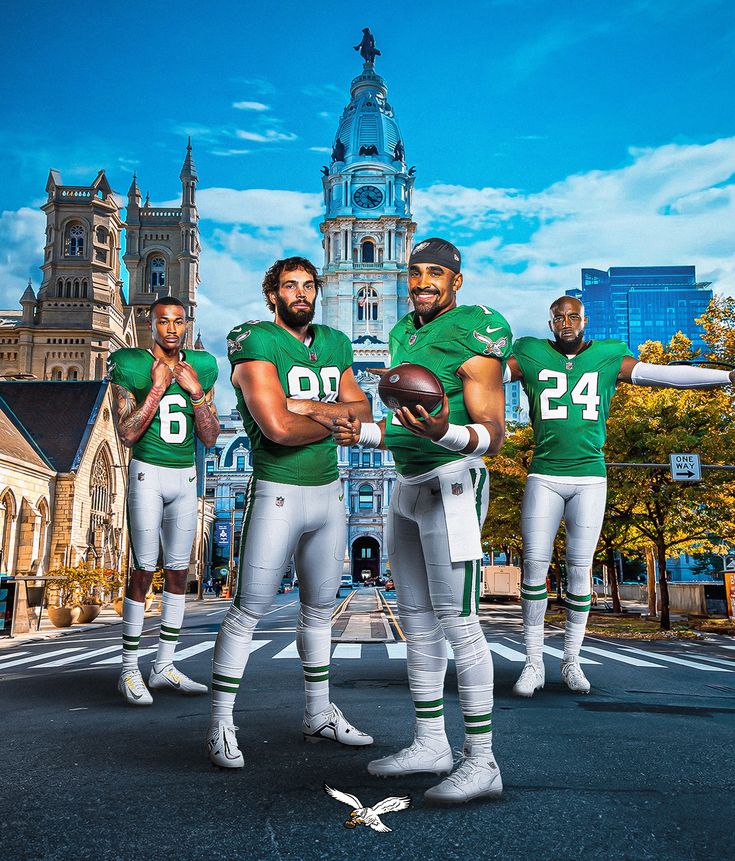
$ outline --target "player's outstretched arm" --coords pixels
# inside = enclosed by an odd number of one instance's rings
[[[502,383],[508,383],[523,379],[523,373],[518,362],[515,357],[511,356],[506,360]]]
[[[640,386],[677,388],[682,389],[715,388],[735,384],[735,371],[729,371],[685,365],[659,365],[641,362],[627,355],[623,360],[618,377],[618,381]]]
[[[348,368],[343,373],[340,380],[337,403],[327,403],[315,400],[307,400],[287,398],[287,406],[289,411],[301,415],[307,416],[332,431],[333,421],[337,418],[347,418],[350,411],[361,421],[366,422],[370,421],[372,417],[369,403],[365,394],[356,382],[352,369]]]
[[[159,406],[161,400],[172,379],[171,369],[163,362],[157,359],[153,364],[151,371],[152,385],[143,402],[139,406],[131,392],[119,384],[114,384],[114,391],[117,401],[117,431],[122,444],[127,447],[132,447],[142,436],[149,426]]]
[[[326,428],[309,418],[289,411],[285,394],[277,374],[275,366],[269,362],[260,360],[251,360],[238,363],[233,370],[232,383],[241,389],[248,409],[266,437],[278,444],[289,446],[300,446],[321,440],[330,435]]]
[[[173,370],[173,374],[180,387],[189,394],[194,411],[195,427],[195,432],[204,445],[208,448],[214,445],[219,434],[219,417],[213,399],[213,390],[205,394],[195,369],[188,363],[184,361],[180,361]]]
[[[465,454],[494,455],[501,449],[504,438],[504,397],[502,367],[499,360],[482,356],[473,356],[464,363],[457,372],[463,382],[463,396],[467,410],[474,423],[467,425],[456,425],[449,422],[448,400],[445,396],[441,411],[432,417],[423,407],[418,406],[415,414],[405,407],[396,410],[394,414],[402,426],[416,435],[430,439],[445,448]]]

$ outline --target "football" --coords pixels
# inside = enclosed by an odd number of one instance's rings
[[[409,363],[405,363],[393,367],[383,374],[378,389],[379,395],[383,402],[391,411],[401,407],[407,407],[413,412],[419,404],[430,413],[441,404],[444,396],[444,389],[440,380],[433,372],[420,365]]]

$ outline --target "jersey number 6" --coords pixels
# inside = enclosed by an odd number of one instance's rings
[[[187,434],[187,427],[186,416],[179,410],[171,410],[175,406],[184,410],[188,404],[182,394],[171,394],[163,397],[159,403],[160,433],[161,439],[168,443],[180,444],[185,441]]]

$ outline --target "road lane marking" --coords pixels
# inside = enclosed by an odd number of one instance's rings
[[[488,647],[491,652],[507,659],[512,662],[525,662],[526,658],[525,653],[512,649],[500,643],[492,642],[488,642]]]
[[[545,645],[542,650],[547,654],[557,657],[563,660],[564,656],[564,651]],[[579,656],[579,664],[595,665],[599,665],[599,662]]]
[[[198,643],[183,649],[175,652],[173,659],[174,663],[196,655],[214,648],[215,640],[211,640]]]
[[[5,656],[0,657],[0,662],[4,662],[10,660],[18,658],[25,655],[30,654],[26,651],[22,651],[20,652],[14,652]]]
[[[332,654],[332,658],[349,659],[357,659],[361,658],[361,644],[353,643],[340,643],[336,645]]]
[[[54,667],[58,667],[88,659],[100,655],[122,650],[122,644],[119,643],[115,645],[106,647],[89,652],[84,652],[80,654],[65,657],[60,659],[34,665],[34,669]]]
[[[51,657],[67,653],[79,651],[82,647],[72,647],[68,648],[55,650],[54,652],[41,655],[33,655],[29,657],[25,657],[5,663],[0,666],[0,670],[3,670],[9,667],[31,663],[35,661],[43,660],[48,657]]]
[[[122,655],[117,655],[100,661],[94,662],[93,666],[102,666],[118,664],[122,664]],[[144,648],[138,650],[137,654],[139,658],[157,651],[157,646]]]
[[[289,644],[283,649],[279,652],[273,656],[273,659],[288,659],[299,658],[297,647],[295,640]]]
[[[653,657],[657,660],[668,662],[684,666],[701,671],[722,672],[732,672],[732,670],[719,667],[714,667],[696,663],[692,661],[670,656],[665,656],[658,653],[653,654],[642,650],[631,647],[623,647],[627,651],[644,655],[648,657]]]
[[[582,645],[580,649],[605,657],[628,664],[641,667],[664,668],[659,664],[633,657],[624,655],[595,647]]]
[[[692,655],[692,659],[706,661],[727,667],[731,669],[735,669],[735,663],[731,660],[727,660],[710,657],[702,655]]]
[[[407,645],[405,641],[404,642],[394,643],[386,643],[385,645],[389,659],[401,659],[405,660],[407,656]]]

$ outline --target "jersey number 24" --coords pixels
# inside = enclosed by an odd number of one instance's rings
[[[545,382],[549,381],[556,384],[543,390],[540,394],[541,420],[552,419],[568,419],[568,407],[564,404],[552,405],[550,401],[560,399],[566,394],[568,387],[568,376],[563,373],[545,369],[539,372],[539,382]],[[570,394],[571,403],[582,406],[582,418],[591,421],[596,421],[599,416],[599,406],[601,398],[598,393],[598,372],[587,372],[582,374]]]

